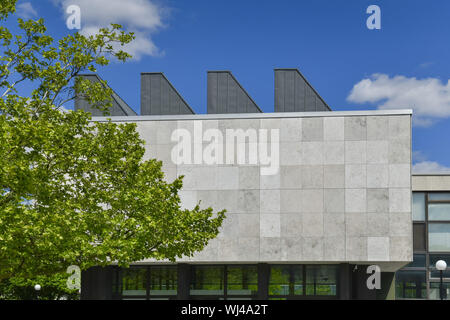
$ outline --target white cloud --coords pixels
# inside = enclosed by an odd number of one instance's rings
[[[413,161],[414,163],[412,168],[412,172],[415,173],[450,173],[450,167],[445,167],[447,166],[442,165],[435,161],[430,161],[428,160],[426,155],[421,151],[413,151]]]
[[[22,2],[24,3],[19,3],[16,7],[16,11],[18,16],[23,19],[26,20],[34,18],[38,16],[38,14],[36,10],[35,10],[30,2]]]
[[[450,117],[450,78],[444,84],[440,79],[434,78],[418,79],[414,77],[397,76],[391,77],[385,74],[374,74],[370,77],[362,80],[353,86],[350,94],[347,98],[348,101],[356,103],[370,103],[377,104],[378,109],[392,109],[411,108],[414,112],[413,120],[415,125],[422,126],[428,126],[432,124],[434,120],[441,118],[446,118]]]
[[[70,5],[78,5],[81,10],[81,23],[82,29],[80,32],[85,35],[89,35],[95,33],[99,28],[108,26],[112,23],[117,23],[122,25],[127,31],[135,33],[136,39],[131,43],[124,47],[123,49],[133,55],[133,58],[139,60],[143,55],[156,56],[162,54],[151,38],[151,35],[165,26],[163,19],[169,10],[149,0],[53,0],[54,3],[60,5],[66,16],[65,9]]]
[[[442,165],[437,162],[433,161],[422,161],[413,165],[412,170],[413,173],[450,173],[450,167],[447,167]]]

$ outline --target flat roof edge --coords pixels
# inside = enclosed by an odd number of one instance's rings
[[[230,119],[255,119],[288,118],[324,117],[356,116],[397,115],[412,115],[412,109],[400,109],[398,110],[381,110],[341,111],[305,112],[256,113],[221,114],[211,114],[161,115],[128,116],[92,117],[92,121],[98,121],[102,122],[110,120],[117,122],[151,121],[190,120],[207,120]]]

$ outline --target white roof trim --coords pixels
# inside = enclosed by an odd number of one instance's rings
[[[227,114],[212,114],[162,115],[127,116],[94,117],[92,117],[92,121],[99,122],[104,122],[110,119],[114,122],[126,122],[149,121],[199,120],[235,119],[255,119],[288,118],[322,117],[334,117],[365,116],[411,115],[412,115],[412,109],[401,109],[397,110],[377,110],[345,111],[334,111],[312,112],[295,112],[263,113],[249,113]]]

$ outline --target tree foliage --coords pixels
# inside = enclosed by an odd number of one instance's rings
[[[200,250],[217,234],[224,217],[224,211],[214,213],[212,208],[187,210],[181,208],[178,192],[182,187],[182,176],[170,183],[165,181],[161,162],[155,159],[143,160],[145,149],[133,123],[117,124],[110,121],[93,123],[88,113],[81,111],[65,111],[64,106],[78,94],[106,113],[111,104],[111,91],[102,83],[93,83],[77,75],[85,71],[96,72],[98,66],[106,66],[111,58],[124,62],[131,56],[120,48],[133,40],[134,35],[123,31],[120,25],[114,24],[95,35],[87,37],[78,33],[70,34],[57,41],[48,34],[42,18],[36,21],[17,19],[22,34],[13,34],[5,27],[0,27],[0,40],[3,50],[0,58],[0,281],[14,277],[33,279],[41,275],[53,275],[64,270],[70,265],[77,265],[83,270],[95,265],[105,266],[113,262],[125,267],[131,262],[149,258],[174,260],[178,257],[191,255]],[[14,1],[1,0],[0,21],[14,10]],[[25,83],[32,89],[28,95],[18,89]]]
[[[38,276],[30,278],[14,277],[3,280],[0,284],[0,299],[5,300],[79,300],[78,289],[68,289],[67,282],[68,274],[64,273],[57,273],[55,274],[42,276]],[[33,288],[37,284],[41,285],[41,290],[37,291]]]

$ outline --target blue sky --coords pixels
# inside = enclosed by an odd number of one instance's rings
[[[313,0],[294,1],[232,0],[223,1],[203,0],[188,1],[160,0],[19,0],[20,8],[18,15],[44,18],[51,34],[58,37],[73,31],[66,29],[64,8],[73,3],[81,6],[81,32],[88,32],[108,22],[117,22],[138,33],[138,42],[131,48],[137,58],[127,64],[115,63],[98,72],[136,112],[140,107],[140,72],[162,71],[197,113],[206,113],[206,70],[230,70],[264,112],[273,112],[274,78],[273,69],[278,67],[299,69],[333,110],[362,110],[382,108],[414,108],[413,148],[416,170],[450,170],[450,1],[446,0]],[[374,4],[381,8],[381,30],[370,30],[366,27],[367,7]]]

